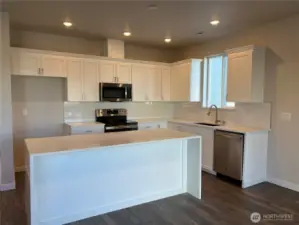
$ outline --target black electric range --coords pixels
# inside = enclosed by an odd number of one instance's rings
[[[125,109],[97,109],[95,112],[96,122],[100,122],[105,124],[105,132],[116,132],[127,131],[138,130],[138,123],[135,121],[127,120],[127,110]]]

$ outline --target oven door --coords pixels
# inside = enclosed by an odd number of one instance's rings
[[[132,101],[132,85],[130,84],[121,84],[105,83],[101,83],[99,84],[100,96],[100,101],[120,102],[123,101]]]

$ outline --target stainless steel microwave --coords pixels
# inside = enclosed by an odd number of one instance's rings
[[[99,97],[100,101],[120,102],[125,101],[132,101],[132,84],[128,84],[112,83],[99,83]]]

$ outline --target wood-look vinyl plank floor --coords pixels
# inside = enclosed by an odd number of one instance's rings
[[[251,212],[258,212],[262,214],[283,214],[287,213],[293,215],[293,221],[269,221],[263,220],[257,224],[270,225],[291,225],[299,224],[299,193],[268,183],[263,183],[246,189],[242,189],[236,185],[209,174],[203,173],[202,201],[197,199],[188,194],[183,194],[121,210],[79,221],[67,224],[70,225],[248,225],[253,224],[250,219]],[[0,192],[0,225],[28,225],[25,209],[24,195],[25,173],[16,173],[16,190],[4,192]]]

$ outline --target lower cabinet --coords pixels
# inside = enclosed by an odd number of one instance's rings
[[[151,122],[149,123],[138,123],[138,130],[154,129],[162,128],[166,128],[167,127],[167,123],[165,122]]]
[[[101,125],[97,126],[83,126],[85,125],[79,126],[72,126],[68,124],[64,124],[64,135],[74,135],[83,134],[100,133],[104,133],[104,124],[102,127]]]
[[[209,127],[190,126],[188,125],[180,124],[169,122],[168,124],[168,128],[184,132],[192,133],[200,135],[202,138],[202,169],[210,173],[215,173],[213,169],[214,148],[214,129]]]

